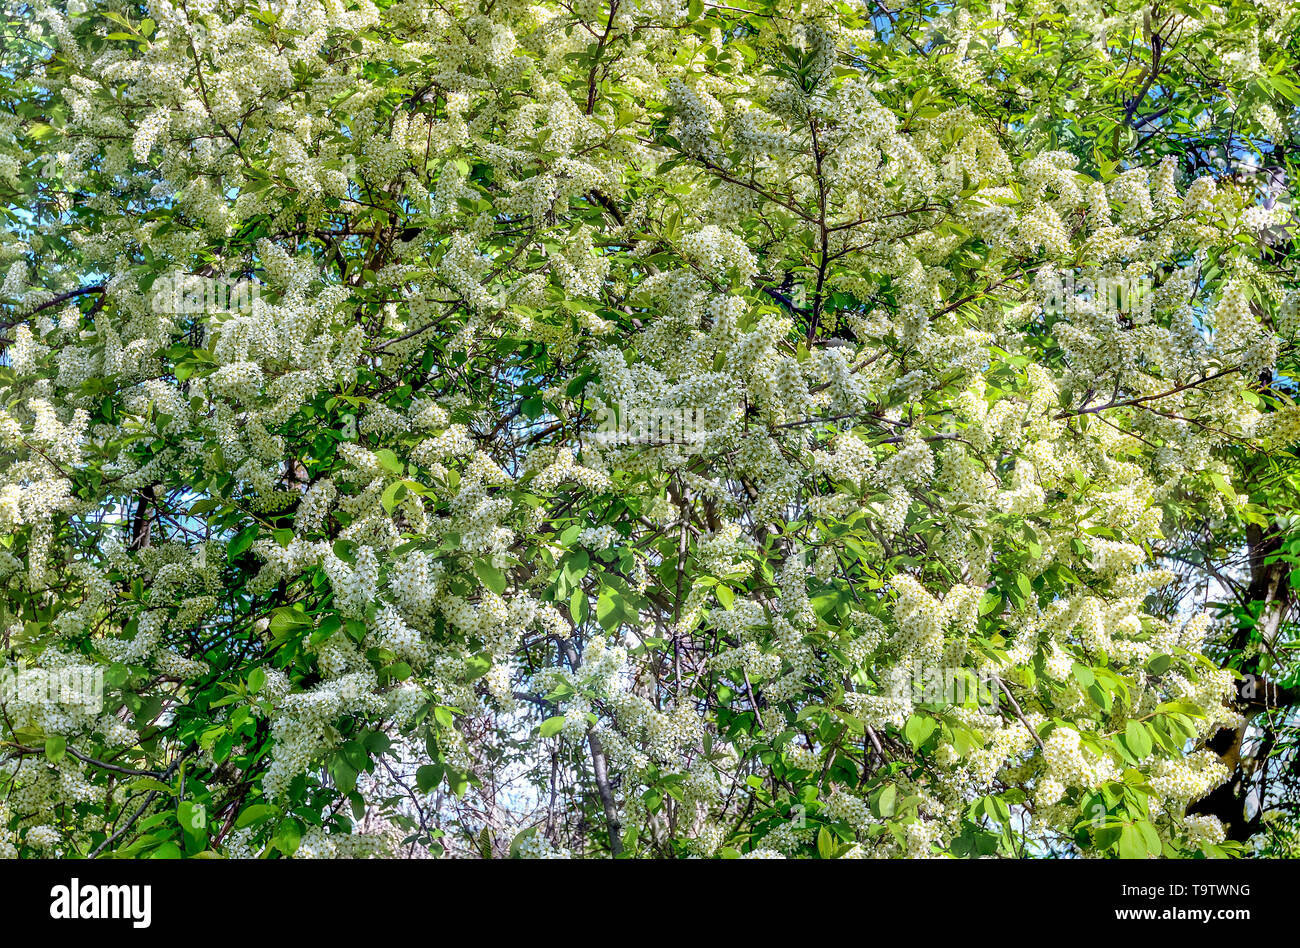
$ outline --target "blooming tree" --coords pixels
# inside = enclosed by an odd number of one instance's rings
[[[1205,613],[1159,608],[1169,530],[1241,511],[1231,452],[1286,451],[1300,436],[1300,415],[1276,366],[1300,325],[1290,204],[1300,13],[1295,3],[1105,0],[886,5],[825,0],[182,0],[35,2],[8,12],[0,127],[0,186],[7,202],[0,318],[0,854],[45,855],[357,855],[395,852],[621,856],[1228,855],[1236,845],[1196,804],[1229,776],[1212,736],[1243,721],[1236,673],[1205,651],[1215,628]]]

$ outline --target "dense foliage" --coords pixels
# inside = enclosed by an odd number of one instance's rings
[[[1292,382],[1300,300],[1290,188],[1296,169],[1300,6],[1287,0],[1092,0],[886,5],[818,0],[148,0],[44,0],[7,11],[0,97],[0,185],[7,223],[0,245],[0,855],[1038,856],[1220,856],[1296,845],[1294,607],[1300,419]]]

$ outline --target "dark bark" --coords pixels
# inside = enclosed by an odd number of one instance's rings
[[[153,506],[156,500],[156,488],[153,484],[142,490],[132,521],[131,530],[131,537],[128,548],[133,551],[143,549],[149,545],[153,512]]]
[[[1239,655],[1255,641],[1262,640],[1266,645],[1235,668],[1244,674],[1238,685],[1237,703],[1246,720],[1240,728],[1220,728],[1205,744],[1230,767],[1230,776],[1225,782],[1188,807],[1187,813],[1214,816],[1223,824],[1229,841],[1245,842],[1259,830],[1262,818],[1262,807],[1257,806],[1253,815],[1247,817],[1247,802],[1256,786],[1256,757],[1242,758],[1241,750],[1247,726],[1265,711],[1300,703],[1300,688],[1283,688],[1261,674],[1284,617],[1291,604],[1290,564],[1275,555],[1281,550],[1283,536],[1280,531],[1267,532],[1253,523],[1246,528],[1251,579],[1246,592],[1247,601],[1261,603],[1260,614],[1254,623],[1240,623],[1234,632],[1231,645],[1234,656]],[[1266,730],[1263,747],[1272,747],[1273,733]]]

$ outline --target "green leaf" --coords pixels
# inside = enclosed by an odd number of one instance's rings
[[[56,763],[64,758],[66,751],[66,739],[62,736],[51,736],[46,739],[44,748],[47,759],[52,763]]]
[[[1160,836],[1155,826],[1148,820],[1142,820],[1137,824],[1138,828],[1144,839],[1148,853],[1155,854],[1159,854],[1162,847]]]
[[[466,681],[473,681],[485,676],[490,670],[492,666],[491,658],[485,653],[468,657],[465,661],[466,673]]]
[[[473,569],[478,578],[494,593],[501,595],[506,589],[507,581],[503,572],[486,560],[476,560]]]
[[[299,630],[303,630],[310,627],[311,619],[299,608],[279,608],[272,613],[268,627],[274,638],[286,638]]]
[[[735,596],[735,592],[730,587],[720,584],[715,588],[714,592],[724,609],[731,611],[733,607]]]
[[[1215,472],[1211,472],[1211,479],[1214,485],[1223,495],[1230,505],[1235,506],[1238,499],[1237,494],[1233,487],[1221,473]]]
[[[1129,720],[1125,729],[1125,739],[1127,747],[1136,759],[1140,760],[1146,757],[1152,750],[1152,741],[1149,733],[1142,723],[1135,720]]]
[[[303,828],[301,822],[293,817],[288,817],[280,822],[273,837],[272,843],[278,850],[286,856],[293,856],[299,848],[302,836]]]
[[[540,737],[547,738],[553,737],[560,733],[564,726],[566,719],[565,715],[560,715],[547,718],[540,726]]]
[[[256,667],[249,672],[247,680],[248,692],[255,694],[261,691],[266,682],[266,673],[264,669],[260,667]]]
[[[567,582],[572,586],[577,586],[588,573],[590,566],[590,556],[586,550],[579,550],[566,557],[562,572]]]
[[[1126,824],[1121,828],[1118,846],[1118,855],[1124,859],[1142,859],[1147,857],[1148,853],[1147,841],[1143,832],[1136,826],[1132,824]]]
[[[227,548],[228,560],[232,563],[244,552],[251,547],[258,535],[258,526],[254,525],[245,528],[229,541]]]
[[[624,601],[620,593],[611,587],[605,586],[601,590],[597,603],[597,618],[600,625],[608,632],[614,631],[622,622],[624,614]]]
[[[590,611],[589,600],[584,590],[579,587],[574,589],[569,602],[570,615],[575,624],[581,626],[587,621]]]
[[[380,676],[384,683],[395,681],[403,681],[408,679],[413,675],[413,670],[409,664],[405,662],[396,662],[387,666],[381,670]]]
[[[391,515],[408,491],[407,486],[402,481],[395,481],[386,487],[381,496],[381,502],[386,512]]]
[[[1173,660],[1172,656],[1165,654],[1159,654],[1152,657],[1147,664],[1147,669],[1152,675],[1157,676],[1164,674],[1171,665]]]
[[[206,838],[206,809],[201,805],[188,800],[178,803],[176,811],[177,821],[186,835],[201,839]]]
[[[436,788],[443,778],[445,768],[439,764],[432,764],[419,767],[416,773],[416,781],[418,789],[426,794]]]
[[[236,828],[245,828],[263,822],[279,812],[278,808],[269,804],[254,804],[243,809],[236,821]]]
[[[379,449],[373,452],[376,459],[382,468],[392,474],[402,474],[405,469],[403,463],[399,460],[394,452],[388,449]]]
[[[129,787],[133,790],[147,790],[156,791],[161,793],[174,794],[177,790],[170,785],[154,778],[150,777],[142,777],[130,782]]]
[[[363,744],[355,740],[349,740],[344,743],[340,749],[340,753],[348,765],[359,772],[365,768],[368,762],[368,755]]]
[[[355,790],[358,775],[357,771],[346,762],[342,757],[336,756],[333,760],[329,769],[338,790],[344,794],[349,794]]]
[[[906,723],[904,729],[904,736],[913,747],[918,748],[926,742],[936,729],[937,723],[931,716],[919,714],[913,714]]]
[[[819,856],[823,859],[829,859],[834,858],[837,847],[833,838],[828,828],[824,826],[819,829],[817,837],[817,848]]]
[[[336,614],[330,614],[321,620],[320,624],[312,634],[310,640],[310,644],[317,645],[327,640],[343,627],[343,620]]]
[[[885,818],[893,816],[895,812],[897,797],[897,787],[890,783],[881,789],[876,800],[876,809],[878,817]]]
[[[575,377],[569,384],[566,389],[566,395],[569,399],[578,397],[590,380],[594,377],[594,373],[590,371],[586,371]]]

